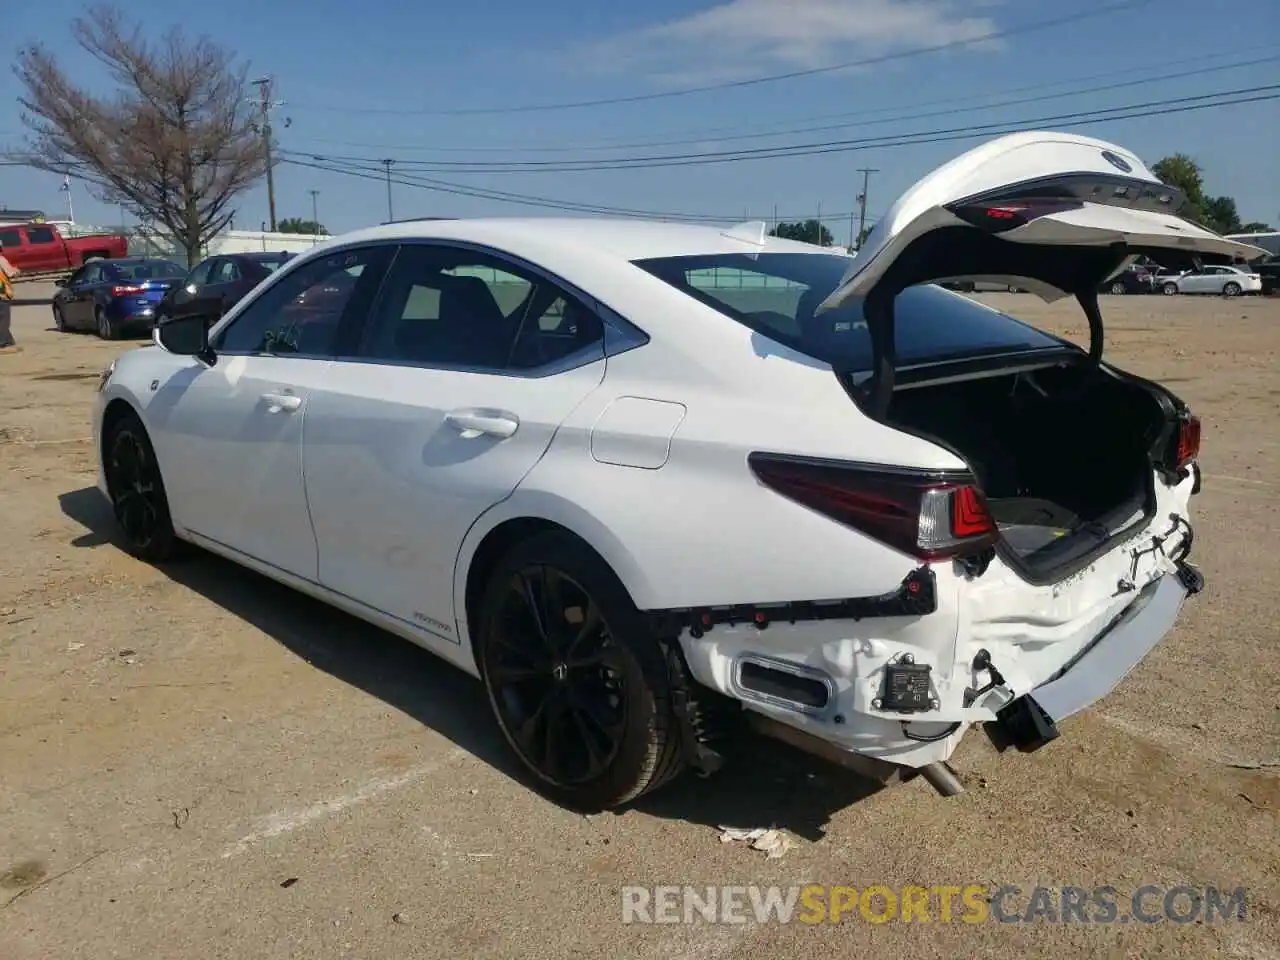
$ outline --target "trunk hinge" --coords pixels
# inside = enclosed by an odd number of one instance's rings
[[[885,294],[873,289],[864,302],[864,317],[867,322],[873,357],[873,369],[867,392],[868,413],[874,419],[882,419],[887,413],[894,389],[896,365],[895,326],[894,303],[897,294]]]
[[[1089,355],[1090,359],[1095,365],[1100,362],[1103,352],[1104,330],[1102,317],[1096,289],[1089,289],[1077,293],[1076,298],[1085,313],[1089,323],[1090,337]]]

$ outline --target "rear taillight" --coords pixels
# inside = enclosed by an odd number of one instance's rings
[[[1071,210],[1080,209],[1083,205],[1080,201],[1066,198],[1034,198],[1012,202],[982,202],[960,205],[950,208],[952,213],[971,225],[990,232],[1000,233],[1021,226],[1042,217]]]
[[[998,540],[998,531],[979,488],[967,476],[867,467],[756,453],[748,457],[752,471],[766,486],[795,501],[908,554],[926,561],[944,560],[986,548]]]
[[[1194,415],[1190,415],[1180,422],[1176,445],[1175,462],[1175,469],[1181,469],[1187,467],[1198,458],[1200,450],[1201,434],[1201,420]]]
[[[139,285],[119,285],[111,287],[111,295],[114,297],[144,293],[147,287]]]

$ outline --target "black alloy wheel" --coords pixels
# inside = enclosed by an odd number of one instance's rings
[[[537,777],[539,789],[556,801],[580,809],[600,810],[620,805],[664,783],[680,770],[678,737],[669,705],[667,668],[659,645],[616,577],[586,545],[567,535],[549,532],[518,545],[495,570],[485,598],[477,647],[480,668],[498,724],[521,761]]]
[[[176,542],[163,482],[153,448],[142,424],[136,415],[130,414],[115,422],[110,429],[104,447],[104,469],[115,518],[124,538],[126,548],[131,555],[149,562],[163,561],[173,555]]]

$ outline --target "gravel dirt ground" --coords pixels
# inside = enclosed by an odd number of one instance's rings
[[[920,780],[878,792],[806,758],[765,746],[715,780],[688,779],[623,813],[586,818],[553,806],[526,787],[496,732],[477,683],[412,646],[210,555],[162,571],[133,561],[114,544],[109,512],[95,491],[88,418],[97,375],[112,356],[139,345],[53,332],[48,306],[17,306],[13,327],[23,351],[0,359],[0,957],[10,960],[89,958],[685,957],[706,960],[771,957],[1280,957],[1280,768],[1280,656],[1280,624],[1271,607],[1280,579],[1280,301],[1106,297],[1110,359],[1174,386],[1203,417],[1205,487],[1198,499],[1195,553],[1209,586],[1185,608],[1176,629],[1109,699],[1065,725],[1063,737],[1035,755],[999,754],[975,731],[955,757],[969,792],[945,801]],[[1131,924],[1027,923],[869,923],[855,914],[840,924],[622,925],[620,887],[632,884],[803,884],[1114,885],[1124,897],[1144,883],[1248,889],[1244,922]],[[1026,295],[985,295],[983,299],[1060,333],[1088,336],[1074,304],[1047,306]],[[781,827],[796,843],[780,860],[718,838],[717,824]],[[46,297],[51,288],[29,284],[18,295]]]

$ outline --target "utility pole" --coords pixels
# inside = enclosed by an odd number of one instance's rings
[[[858,172],[863,174],[864,181],[862,191],[858,197],[859,207],[859,223],[856,247],[860,248],[864,236],[866,216],[869,175],[880,171],[874,168],[859,168]]]
[[[320,231],[320,222],[318,218],[318,209],[317,200],[319,192],[317,189],[308,190],[312,200],[313,224],[313,233],[317,235]],[[317,241],[313,235],[313,247]]]
[[[384,166],[386,181],[387,199],[388,221],[393,221],[391,170],[391,167],[395,161],[392,159],[384,159],[380,161]]]
[[[283,104],[283,101],[273,101],[271,97],[272,77],[266,76],[252,82],[260,89],[257,104],[260,110],[260,125],[267,166],[267,179],[270,225],[270,232],[276,232],[277,226],[274,185],[272,147],[272,133],[270,119],[270,110]]]

